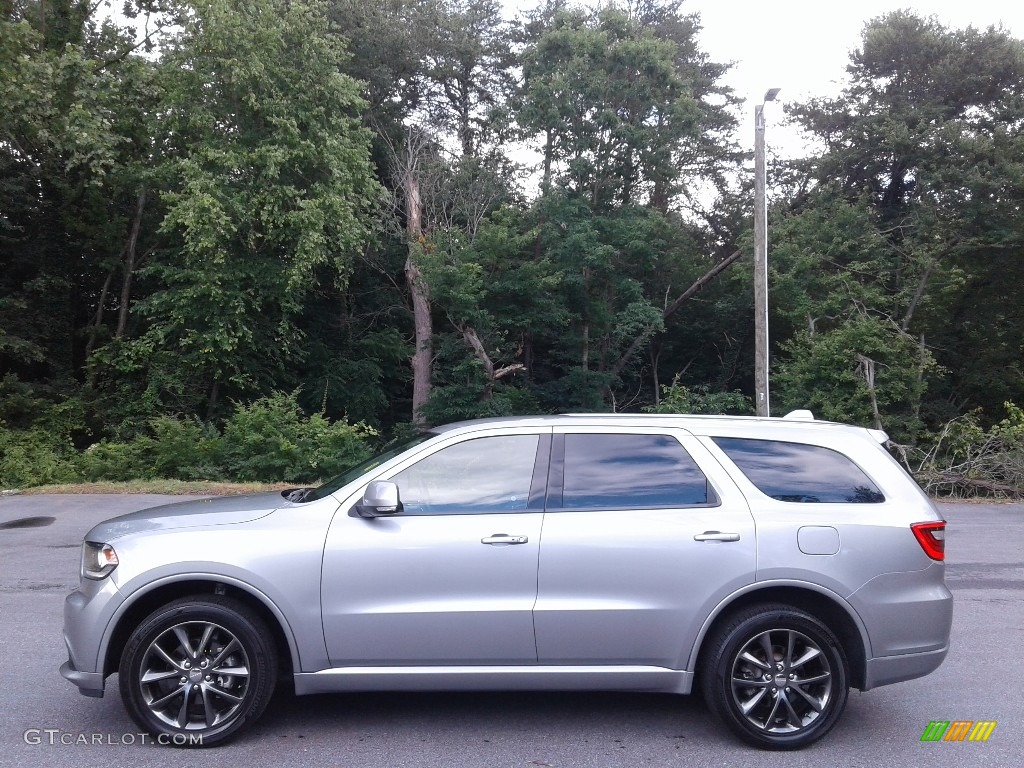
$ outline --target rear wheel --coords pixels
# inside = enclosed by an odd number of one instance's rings
[[[835,635],[816,618],[791,606],[779,604],[754,607],[741,611],[727,620],[708,641],[701,671],[702,687],[707,704],[734,732],[747,742],[766,749],[796,749],[810,744],[824,736],[838,721],[847,700],[849,673],[845,654]]]
[[[276,683],[277,663],[271,637],[265,623],[244,604],[222,596],[199,596],[179,599],[154,612],[133,632],[126,645],[118,672],[121,697],[134,720],[163,744],[179,746],[212,746],[226,741],[255,721],[265,708]]]

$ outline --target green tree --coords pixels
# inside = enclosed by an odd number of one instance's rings
[[[523,27],[523,81],[516,106],[517,121],[524,136],[542,147],[541,198],[534,204],[537,252],[549,258],[559,272],[562,301],[570,315],[566,327],[532,343],[545,356],[550,382],[537,382],[552,408],[632,407],[659,397],[657,337],[668,321],[679,322],[678,310],[700,289],[688,290],[703,274],[710,280],[736,258],[722,260],[713,244],[715,237],[701,220],[680,215],[689,206],[686,194],[701,187],[713,191],[718,179],[707,171],[715,157],[725,163],[739,160],[722,133],[732,122],[722,105],[731,103],[730,93],[715,82],[725,69],[709,63],[696,44],[698,25],[680,13],[680,4],[641,3],[624,7],[610,4],[592,13],[560,3],[547,3],[532,14]],[[637,379],[646,370],[653,387]],[[638,352],[651,351],[648,361]]]
[[[296,319],[310,290],[321,281],[344,283],[352,260],[370,231],[370,215],[380,196],[369,159],[369,136],[357,119],[363,106],[356,83],[336,69],[344,54],[336,39],[329,36],[322,4],[261,1],[205,0],[196,4],[180,35],[168,45],[162,60],[163,98],[160,142],[167,156],[157,178],[167,212],[160,226],[162,246],[143,274],[157,288],[139,305],[145,320],[145,331],[109,356],[119,370],[146,371],[151,398],[215,408],[226,386],[229,394],[268,391],[285,370],[304,358]]]
[[[446,420],[538,410],[538,401],[513,382],[528,380],[534,360],[533,344],[542,336],[552,336],[565,326],[569,315],[560,300],[561,276],[548,257],[531,258],[535,236],[522,209],[507,205],[481,221],[479,227],[470,234],[454,230],[429,253],[424,265],[433,289],[436,307],[443,312],[448,333],[441,334],[440,357],[436,386],[425,413],[436,423]]]
[[[494,148],[500,125],[495,119],[496,106],[504,102],[512,71],[499,5],[491,0],[451,0],[391,2],[372,7],[341,0],[332,4],[338,32],[344,36],[355,53],[348,70],[367,77],[371,110],[367,118],[377,131],[378,167],[393,197],[393,215],[385,220],[384,231],[392,243],[405,249],[404,275],[411,322],[412,418],[421,424],[434,381],[437,335],[446,331],[425,266],[434,250],[473,238],[480,222],[508,196],[508,164]],[[381,260],[389,258],[394,249],[386,247],[375,255]]]
[[[478,158],[485,156],[500,132],[501,124],[496,118],[500,107],[504,105],[513,87],[512,58],[509,34],[501,15],[502,5],[496,0],[439,0],[427,5],[432,17],[423,72],[424,88],[422,109],[430,123],[457,140],[462,158]]]
[[[610,5],[591,16],[579,10],[557,10],[550,19],[536,19],[524,29],[527,45],[522,55],[523,83],[517,118],[525,133],[543,141],[543,187],[547,189],[556,178],[586,198],[595,210],[650,200],[657,185],[677,177],[674,152],[685,137],[696,134],[700,111],[692,88],[677,64],[678,45],[675,41],[658,37],[652,29],[643,27],[625,12]]]
[[[5,106],[0,116],[0,245],[5,265],[0,272],[0,370],[65,387],[81,370],[87,355],[84,329],[95,315],[100,284],[127,240],[137,189],[127,168],[137,156],[135,117],[147,75],[147,63],[129,55],[135,44],[127,31],[94,19],[95,3],[57,1],[34,4],[9,4],[0,18],[0,98]]]
[[[908,12],[895,12],[866,25],[862,45],[851,57],[850,84],[837,99],[817,99],[794,109],[794,118],[824,145],[825,153],[813,160],[816,185],[798,217],[835,223],[859,219],[858,226],[836,234],[848,256],[828,256],[829,248],[805,247],[800,236],[791,245],[818,262],[798,269],[823,272],[817,291],[832,281],[839,294],[824,298],[812,314],[860,317],[851,304],[857,302],[931,350],[948,374],[945,382],[935,381],[926,409],[931,421],[941,421],[978,404],[995,417],[1005,400],[1020,400],[1024,389],[1020,366],[1024,317],[1012,287],[1021,281],[1022,214],[1018,202],[1024,190],[1024,139],[1018,129],[1024,117],[1024,45],[1000,28],[949,30],[934,19],[923,19]],[[811,227],[799,227],[806,237]]]

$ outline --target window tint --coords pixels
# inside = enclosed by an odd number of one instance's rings
[[[790,502],[817,503],[831,502],[850,503],[879,503],[885,500],[883,494],[858,466],[845,456],[833,450],[818,446],[778,441],[732,438],[712,438],[715,442],[759,490],[774,499]]]
[[[566,509],[615,509],[688,506],[709,503],[708,481],[678,440],[664,435],[592,434],[566,434],[564,438],[564,470],[562,496],[562,507]]]
[[[425,458],[391,478],[398,486],[405,514],[467,514],[526,511],[540,435],[514,435],[473,439],[447,447]]]

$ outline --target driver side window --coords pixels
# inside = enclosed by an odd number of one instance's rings
[[[475,514],[525,511],[527,507],[540,436],[535,434],[485,437],[465,441],[441,449],[391,478],[398,485],[405,515]]]

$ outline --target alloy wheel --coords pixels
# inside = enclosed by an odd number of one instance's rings
[[[223,725],[239,714],[249,685],[250,666],[247,654],[236,636],[219,624],[193,620],[170,627],[154,639],[145,651],[139,673],[138,681],[143,700],[153,716],[173,728],[184,730],[207,730]]]
[[[748,722],[764,732],[775,734],[793,733],[811,725],[827,707],[832,693],[832,671],[827,656],[813,640],[801,632],[791,629],[775,629],[758,633],[742,646],[734,658],[731,673],[731,688],[734,702]]]

